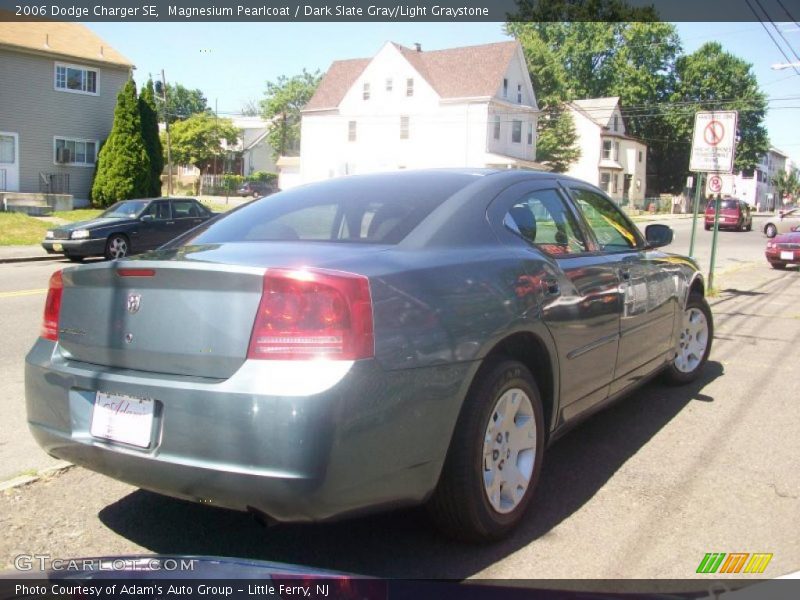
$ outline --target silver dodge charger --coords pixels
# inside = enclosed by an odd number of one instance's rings
[[[27,418],[36,441],[51,455],[161,494],[253,513],[277,522],[318,521],[424,502],[445,533],[472,540],[495,539],[508,533],[524,516],[539,476],[546,446],[579,421],[656,375],[681,384],[697,378],[711,349],[713,325],[701,275],[693,260],[659,250],[672,241],[672,231],[664,225],[649,225],[644,235],[604,193],[587,183],[555,174],[524,171],[433,170],[354,176],[303,186],[253,202],[196,228],[152,252],[136,257],[63,269],[51,276],[41,335],[26,358]]]

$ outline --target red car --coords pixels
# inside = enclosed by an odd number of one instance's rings
[[[797,228],[793,231],[788,233],[778,235],[774,238],[768,241],[765,253],[767,259],[771,266],[776,269],[784,269],[790,263],[800,264],[800,232]]]
[[[708,202],[705,212],[705,228],[707,231],[713,228],[715,213],[715,202],[720,202],[720,212],[718,225],[719,229],[731,228],[740,231],[750,231],[752,228],[752,217],[751,210],[748,204],[742,200],[726,198],[728,199],[712,200]]]

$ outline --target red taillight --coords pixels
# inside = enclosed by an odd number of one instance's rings
[[[60,270],[52,274],[49,283],[49,287],[44,310],[43,322],[41,332],[41,337],[50,340],[57,341],[58,335],[59,318],[62,298],[63,286],[62,274]]]
[[[281,360],[324,358],[330,359],[353,360],[372,357],[374,353],[372,310],[368,279],[362,275],[322,270],[299,270],[271,269],[264,275],[263,292],[254,323],[247,358]]]

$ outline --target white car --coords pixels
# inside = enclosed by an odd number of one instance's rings
[[[770,217],[763,227],[763,232],[768,238],[772,238],[781,233],[786,233],[792,231],[795,227],[800,226],[800,208],[794,208]]]

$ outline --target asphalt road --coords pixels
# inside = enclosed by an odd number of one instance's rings
[[[796,269],[777,273],[762,263],[764,239],[759,233],[720,233],[720,264],[728,269],[715,302],[716,338],[711,360],[701,380],[691,386],[674,388],[652,383],[582,425],[549,450],[532,509],[519,531],[505,542],[485,547],[455,545],[437,536],[420,509],[332,524],[263,528],[246,515],[165,498],[77,468],[0,494],[0,565],[10,566],[18,553],[48,553],[58,557],[107,555],[142,552],[235,556],[303,564],[366,574],[401,577],[494,578],[691,578],[706,552],[770,552],[775,555],[764,575],[775,576],[800,569],[800,478],[800,436],[796,435],[800,416],[794,371],[800,355],[800,274]],[[22,358],[37,333],[43,294],[0,298],[0,324],[10,343],[2,344],[4,424],[0,449],[0,466],[18,460],[16,472],[39,459],[35,445],[25,435],[22,395]],[[0,265],[2,291],[43,288],[54,263],[20,266]],[[677,251],[688,246],[689,222],[675,221]],[[711,237],[700,229],[699,248]]]

